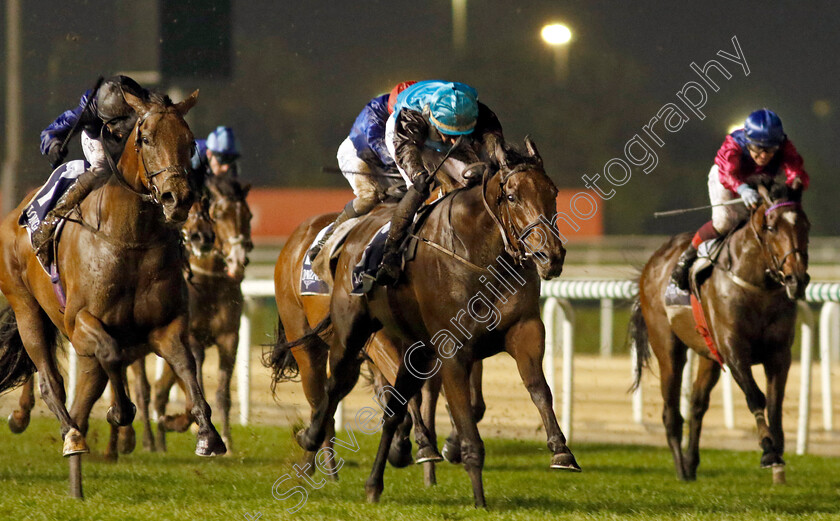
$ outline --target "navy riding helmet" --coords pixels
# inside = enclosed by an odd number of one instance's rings
[[[744,125],[745,134],[749,142],[760,147],[775,147],[780,145],[785,140],[786,136],[783,129],[782,122],[778,115],[769,109],[764,108],[753,112],[746,118]]]

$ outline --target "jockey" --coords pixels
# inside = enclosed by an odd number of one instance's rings
[[[727,136],[718,152],[708,178],[709,197],[713,206],[712,220],[703,225],[696,233],[687,249],[682,253],[672,274],[670,283],[683,291],[687,291],[689,284],[689,269],[697,256],[697,248],[702,242],[722,236],[749,217],[749,211],[760,204],[761,198],[757,190],[747,182],[752,176],[761,175],[773,177],[783,173],[786,185],[798,189],[808,189],[809,177],[803,168],[803,160],[784,132],[781,120],[774,112],[767,109],[761,109],[751,113],[746,119],[743,128],[736,130]],[[745,206],[735,205],[719,206],[725,202],[740,197]]]
[[[377,274],[377,283],[384,285],[394,285],[399,278],[401,267],[400,250],[408,228],[421,205],[428,196],[434,179],[430,177],[424,158],[434,164],[433,153],[451,153],[445,173],[457,183],[468,185],[472,180],[461,177],[463,166],[480,161],[480,157],[491,161],[495,156],[495,147],[503,142],[502,128],[495,114],[478,100],[476,90],[465,84],[432,80],[416,83],[398,96],[394,113],[389,120],[386,140],[401,174],[410,188],[398,206],[392,218],[382,263]]]
[[[219,125],[205,140],[196,140],[196,149],[191,161],[193,170],[197,171],[204,175],[214,176],[229,174],[237,178],[238,170],[237,160],[240,156],[238,143],[231,128]]]
[[[138,116],[124,98],[123,92],[128,92],[142,99],[148,98],[148,91],[131,78],[119,75],[106,79],[96,91],[87,90],[82,96],[78,107],[64,112],[41,133],[40,152],[46,156],[54,169],[62,163],[67,151],[64,145],[74,132],[81,131],[81,142],[84,156],[91,165],[60,198],[56,205],[46,216],[37,231],[33,231],[31,236],[33,248],[38,252],[48,243],[58,223],[94,189],[111,175],[106,153],[117,163],[122,152],[125,140],[132,131]]]
[[[411,81],[397,84],[390,92],[376,97],[369,101],[356,118],[349,135],[338,148],[337,158],[341,172],[353,189],[355,199],[349,202],[339,214],[330,228],[309,251],[309,257],[313,260],[339,225],[348,220],[366,214],[387,197],[388,188],[405,185],[402,178],[397,172],[397,168],[385,142],[386,122],[393,111],[398,95],[404,90],[417,82]]]

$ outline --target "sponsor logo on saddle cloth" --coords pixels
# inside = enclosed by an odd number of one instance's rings
[[[73,160],[61,165],[53,171],[46,183],[40,188],[31,201],[24,209],[19,219],[19,225],[26,227],[30,237],[33,231],[37,230],[49,211],[53,209],[58,201],[68,188],[74,184],[79,176],[89,168],[90,164],[84,160]]]
[[[332,228],[332,223],[319,232],[308,249],[303,261],[300,283],[301,283],[300,290],[301,295],[329,295],[330,291],[328,284],[321,278],[317,274],[313,269],[309,251],[312,247],[319,242],[322,237],[326,234],[328,230]]]

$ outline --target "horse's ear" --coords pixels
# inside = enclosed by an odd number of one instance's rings
[[[494,152],[497,161],[501,167],[506,168],[507,166],[507,160],[505,152],[501,142],[496,140]]]
[[[767,187],[762,184],[758,184],[757,189],[758,192],[761,196],[767,206],[772,206],[773,203],[771,195]]]
[[[140,97],[136,96],[129,92],[123,90],[123,95],[125,100],[134,110],[137,114],[141,116],[147,113],[150,107],[149,104],[142,100]]]
[[[251,183],[246,183],[242,188],[243,196],[247,196],[247,195],[252,187]]]
[[[180,116],[185,116],[194,105],[196,104],[199,92],[197,88],[190,96],[175,105],[176,110],[182,115]]]
[[[530,136],[526,136],[525,141],[526,149],[530,156],[536,159],[541,163],[543,162],[537,148]]]

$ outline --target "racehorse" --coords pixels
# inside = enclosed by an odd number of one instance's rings
[[[215,405],[221,412],[222,439],[231,451],[230,422],[230,389],[239,338],[239,327],[243,306],[241,285],[249,259],[247,255],[253,248],[250,223],[252,214],[246,200],[251,185],[242,185],[233,175],[208,177],[206,184],[210,194],[208,209],[194,208],[182,231],[189,253],[189,269],[184,273],[188,280],[189,298],[189,346],[195,358],[199,381],[203,387],[202,368],[205,357],[205,349],[213,345],[218,346],[219,362],[219,379]],[[166,416],[165,411],[170,389],[178,379],[170,366],[164,366],[164,371],[155,385],[154,407],[159,417],[157,443],[159,449],[165,450],[165,431],[184,432],[195,419],[189,413],[191,408],[188,404],[186,413],[175,416]]]
[[[454,192],[430,210],[424,225],[414,234],[419,242],[414,260],[406,265],[401,284],[394,288],[377,288],[363,297],[351,295],[353,267],[358,263],[369,240],[391,217],[386,207],[375,210],[351,231],[334,267],[334,283],[329,316],[308,335],[318,335],[331,321],[330,377],[326,387],[327,398],[318,407],[308,428],[297,433],[297,440],[303,449],[313,451],[322,443],[338,402],[353,386],[360,362],[359,354],[373,333],[382,330],[399,350],[402,360],[393,386],[389,389],[381,440],[371,474],[365,485],[368,501],[378,501],[384,486],[383,477],[387,451],[410,396],[416,394],[424,380],[440,372],[450,411],[461,437],[462,460],[472,483],[475,506],[486,506],[481,475],[485,452],[470,406],[470,373],[473,362],[504,350],[516,359],[521,377],[542,417],[552,455],[551,468],[580,470],[558,425],[552,406],[551,394],[542,370],[545,331],[539,312],[540,280],[559,276],[566,253],[555,227],[557,188],[544,171],[541,158],[532,142],[526,138],[527,156],[497,148],[496,155],[501,168],[493,173],[485,172],[480,185]],[[498,270],[510,270],[506,276],[490,279]]]
[[[756,421],[759,444],[763,451],[760,461],[762,468],[775,467],[783,472],[784,433],[782,427],[782,404],[791,358],[791,347],[795,334],[796,300],[802,298],[809,280],[807,247],[810,223],[800,203],[801,192],[776,186],[771,193],[763,186],[758,187],[764,201],[740,228],[733,232],[723,247],[710,275],[699,287],[702,305],[712,339],[722,361],[746,396],[747,404]],[[692,236],[683,234],[672,238],[655,253],[644,268],[639,284],[639,296],[632,310],[630,331],[637,357],[635,386],[639,384],[642,367],[650,356],[648,341],[658,361],[662,396],[664,400],[663,421],[679,479],[694,481],[699,463],[699,440],[703,416],[708,409],[710,392],[720,377],[721,366],[692,321],[669,322],[664,302],[664,294],[672,269]],[[681,450],[683,419],[679,410],[681,380],[688,347],[700,354],[698,372],[691,394],[688,447],[685,453]],[[751,366],[762,363],[767,380],[767,398],[761,391],[753,378]]]
[[[304,393],[313,414],[325,403],[329,344],[319,336],[305,335],[313,330],[311,324],[318,324],[329,314],[330,295],[301,295],[301,269],[308,250],[319,232],[336,218],[336,214],[326,214],[307,219],[293,231],[279,254],[274,273],[275,293],[279,319],[277,344],[264,361],[273,368],[273,380],[275,387],[278,382],[300,375]],[[428,409],[427,415],[420,415],[417,402],[412,398],[413,419],[418,443],[417,463],[425,463],[426,484],[434,483],[433,462],[441,460],[431,426],[427,429],[424,420],[433,422],[434,408]],[[393,382],[400,363],[399,352],[381,335],[375,335],[366,349],[366,356],[371,360],[382,377],[378,383]],[[407,434],[412,424],[404,422],[389,453],[389,459],[395,467],[404,467],[411,462],[411,445]],[[330,418],[323,446],[331,448],[335,422]],[[306,456],[313,470],[315,453],[310,451]],[[359,374],[357,370],[353,380],[354,384]],[[337,477],[337,473],[329,475]]]
[[[9,301],[0,330],[0,392],[21,383],[38,370],[42,398],[60,421],[65,457],[90,452],[84,439],[91,407],[110,380],[116,400],[106,416],[111,425],[126,426],[134,419],[135,409],[126,392],[124,367],[149,348],[169,362],[187,385],[199,426],[196,454],[206,457],[225,453],[224,443],[210,420],[211,411],[196,377],[195,362],[186,345],[187,319],[186,285],[181,274],[182,253],[177,228],[186,218],[194,197],[188,168],[194,138],[183,117],[197,100],[197,91],[178,105],[155,93],[146,101],[125,92],[125,98],[139,117],[110,180],[89,195],[66,222],[57,251],[56,262],[66,294],[66,305],[63,313],[49,276],[40,266],[29,243],[27,232],[16,223],[31,194],[0,225],[0,289]],[[68,337],[79,356],[80,381],[71,412],[65,408],[65,391],[56,360],[57,332]],[[79,470],[78,455],[70,463]],[[81,496],[80,480],[73,494]]]

